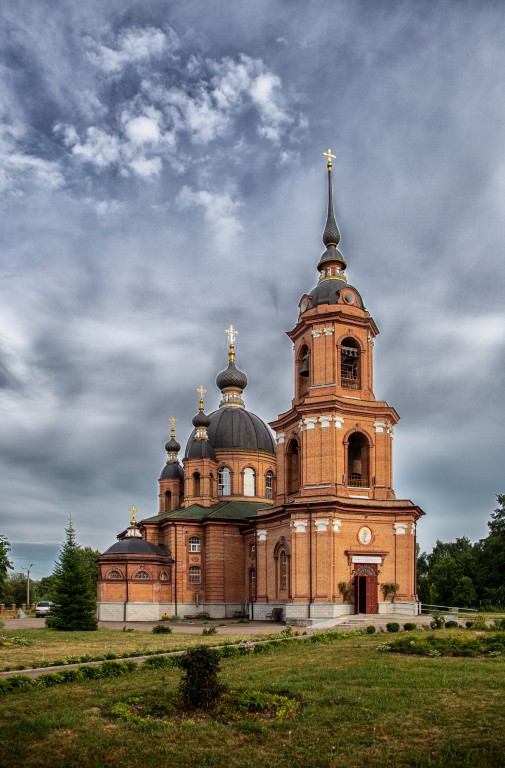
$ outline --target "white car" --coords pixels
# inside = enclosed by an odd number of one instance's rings
[[[48,601],[41,601],[36,604],[35,613],[36,617],[43,617],[47,616],[51,614],[52,603]]]

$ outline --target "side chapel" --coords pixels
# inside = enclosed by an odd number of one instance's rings
[[[409,500],[397,500],[392,485],[393,430],[400,418],[394,408],[375,398],[373,386],[373,342],[379,331],[358,290],[346,281],[346,261],[338,249],[340,234],[334,216],[332,193],[332,153],[327,151],[328,209],[323,238],[325,249],[318,263],[319,279],[315,288],[301,297],[297,324],[288,334],[294,348],[294,396],[290,408],[269,424],[273,431],[257,416],[246,409],[243,398],[248,377],[235,366],[236,330],[229,326],[229,365],[215,378],[221,397],[218,409],[207,415],[204,409],[204,388],[199,387],[200,403],[181,466],[174,426],[166,446],[167,458],[159,479],[159,513],[136,522],[133,513],[130,526],[99,559],[98,618],[104,620],[157,620],[163,615],[192,615],[204,612],[215,618],[246,616],[260,620],[273,613],[286,621],[320,621],[354,613],[418,613],[415,579],[416,525],[423,511]],[[398,585],[394,603],[384,598],[384,585]]]

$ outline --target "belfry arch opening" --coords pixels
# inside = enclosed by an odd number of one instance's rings
[[[298,396],[301,397],[309,391],[310,383],[310,355],[308,346],[304,344],[299,351],[297,359],[297,378]]]
[[[287,479],[287,490],[288,494],[294,494],[300,489],[300,472],[299,449],[298,442],[293,438],[288,444],[286,451]]]
[[[348,486],[365,488],[370,487],[370,449],[369,442],[366,436],[359,432],[355,432],[349,438],[347,449]]]
[[[360,348],[358,342],[351,337],[347,337],[342,341],[340,351],[340,375],[341,387],[349,389],[359,389],[361,385],[360,354]]]

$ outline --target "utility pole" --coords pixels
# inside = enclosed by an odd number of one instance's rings
[[[31,568],[33,567],[33,563],[28,567],[27,572],[27,595],[26,608],[28,612],[30,609],[30,578]]]

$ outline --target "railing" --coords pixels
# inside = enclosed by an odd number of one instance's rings
[[[370,488],[369,481],[369,477],[363,477],[360,475],[350,474],[348,477],[348,487],[363,488]]]
[[[344,388],[355,389],[359,389],[360,387],[359,379],[357,377],[347,376],[342,375],[341,380],[341,386]]]
[[[434,605],[420,603],[420,614],[428,615],[436,613],[449,614],[457,616],[462,615],[465,617],[476,616],[478,612],[476,608],[465,608]]]

